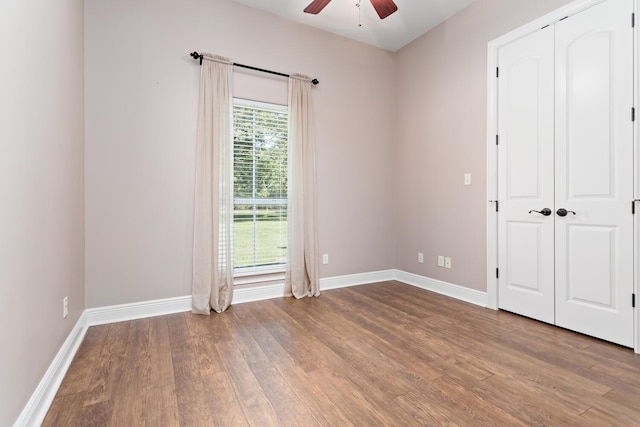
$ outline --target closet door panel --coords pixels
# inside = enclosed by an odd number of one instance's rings
[[[633,130],[631,116],[633,101],[633,36],[630,22],[633,4],[631,0],[608,0],[556,24],[556,59],[555,208],[569,211],[566,216],[556,215],[556,255],[555,259],[556,325],[628,346],[633,345],[633,314],[631,303],[633,284],[633,217],[631,213],[633,194]]]
[[[501,205],[498,215],[499,308],[550,323],[554,322],[553,252],[554,246],[553,216],[545,216],[532,210],[540,211],[544,208],[553,209],[553,119],[553,87],[554,83],[553,28],[546,28],[501,48],[499,52],[499,64],[500,68],[498,110],[499,121],[498,126],[500,141],[498,148],[499,180],[498,197]]]

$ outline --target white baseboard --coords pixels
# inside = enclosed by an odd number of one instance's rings
[[[36,389],[30,398],[20,415],[14,423],[14,427],[33,426],[37,426],[41,425],[57,392],[68,369],[85,335],[87,329],[85,312],[83,312],[42,378]]]
[[[91,326],[118,322],[151,317],[182,312],[191,311],[191,296],[185,296],[132,303],[102,307],[86,309],[87,325]]]
[[[328,278],[320,279],[320,291],[347,287],[373,283],[387,281],[395,279],[395,270],[382,270],[384,271],[371,272],[347,275],[330,277]]]
[[[434,292],[483,307],[487,307],[487,293],[438,280],[398,270],[396,270],[394,279],[403,283]]]

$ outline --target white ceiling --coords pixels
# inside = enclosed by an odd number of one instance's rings
[[[475,0],[394,0],[399,10],[383,20],[379,19],[369,0],[361,0],[362,27],[358,27],[358,10],[356,6],[357,0],[333,0],[317,15],[306,14],[302,11],[312,0],[234,0],[235,2],[259,9],[296,21],[394,52],[428,31],[469,5]]]

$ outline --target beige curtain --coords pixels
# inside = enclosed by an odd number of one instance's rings
[[[195,192],[192,301],[192,312],[209,315],[211,310],[221,313],[231,305],[233,287],[232,239],[233,221],[233,184],[232,101],[231,89],[232,63],[226,58],[205,54],[201,69],[200,93],[197,138]]]
[[[289,163],[288,190],[288,254],[285,284],[285,294],[300,298],[319,295],[319,285],[317,251],[315,165],[315,147],[311,95],[311,78],[301,75],[292,75],[289,80],[289,102],[290,114],[288,159]]]

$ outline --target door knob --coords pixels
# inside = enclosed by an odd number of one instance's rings
[[[563,217],[567,215],[569,213],[573,213],[571,214],[575,215],[577,214],[573,211],[567,211],[566,209],[562,208],[561,208],[556,211],[556,213],[557,215]]]
[[[551,215],[552,211],[548,208],[543,208],[541,211],[531,210],[530,209],[529,214],[533,212],[535,212],[541,214],[545,216],[547,216]]]

